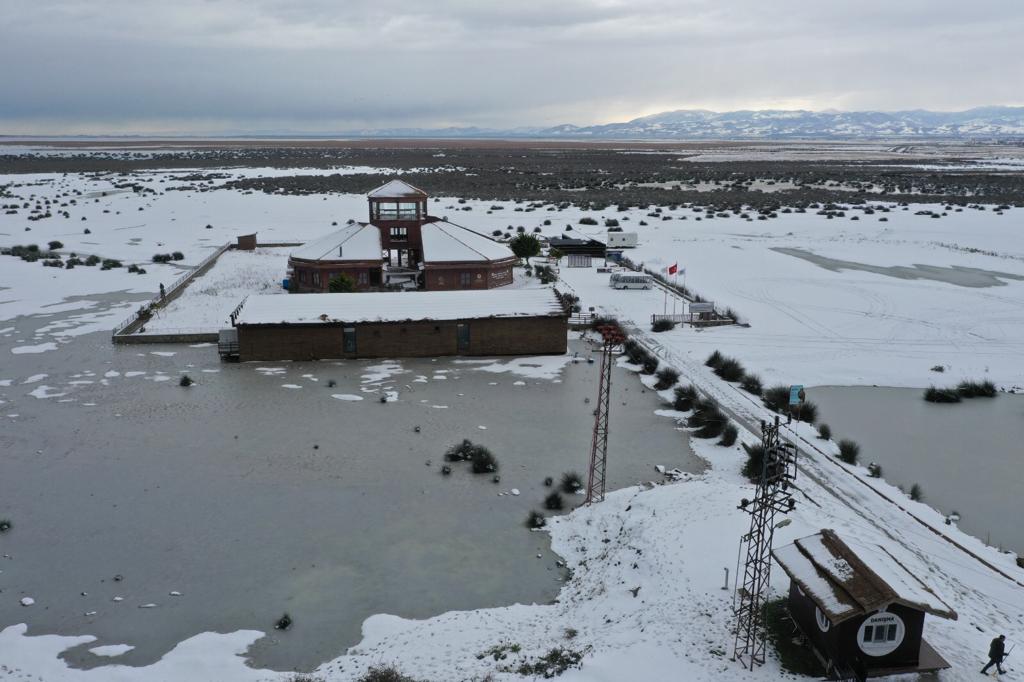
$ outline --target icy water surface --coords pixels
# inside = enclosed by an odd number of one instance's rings
[[[94,634],[100,639],[64,654],[73,665],[148,664],[196,632],[256,629],[270,633],[249,651],[252,664],[286,670],[312,668],[358,642],[363,619],[381,611],[419,619],[451,610],[553,600],[565,577],[544,533],[529,533],[522,524],[529,510],[542,507],[545,478],[573,469],[586,473],[597,365],[568,363],[555,379],[525,377],[539,368],[522,366],[520,373],[484,371],[489,361],[429,360],[221,364],[214,347],[111,345],[107,334],[90,334],[48,353],[12,355],[13,338],[0,338],[0,410],[0,517],[11,517],[16,527],[1,538],[0,627],[27,621],[30,634]],[[655,463],[696,471],[703,467],[672,420],[655,416],[658,399],[627,372],[615,369],[609,485],[619,487],[656,478]],[[500,484],[457,464],[447,478],[440,473],[444,448],[464,437],[489,446],[501,461]],[[105,644],[129,644],[136,648],[120,657],[98,657],[86,650]],[[289,632],[274,631],[272,624],[286,611],[295,621]],[[182,370],[199,382],[189,389],[177,385]],[[18,605],[24,595],[36,600],[30,609]]]
[[[1024,553],[1024,527],[1020,522],[1020,495],[1024,487],[1024,461],[1021,454],[1024,441],[1024,396],[1000,393],[996,398],[976,398],[956,404],[936,404],[923,401],[921,389],[866,387],[819,387],[808,390],[809,398],[819,405],[820,419],[830,425],[836,438],[850,438],[861,444],[861,461],[880,463],[885,479],[908,490],[916,482],[922,487],[926,502],[946,513],[956,510],[963,516],[959,526],[967,532],[993,544]]]
[[[998,286],[1005,286],[1008,280],[1024,281],[1024,276],[1017,274],[970,267],[956,266],[943,267],[923,264],[915,264],[911,266],[880,266],[822,256],[800,248],[775,247],[770,250],[805,260],[825,269],[837,272],[848,270],[862,271],[907,280],[926,279],[964,287],[979,288]]]

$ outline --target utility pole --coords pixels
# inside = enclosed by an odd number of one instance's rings
[[[602,336],[601,358],[599,384],[590,458],[587,489],[585,505],[603,501],[605,496],[611,378],[612,361],[614,349],[624,343],[625,335],[617,325],[602,325],[596,329]]]
[[[736,625],[733,660],[739,660],[744,668],[751,669],[765,662],[765,622],[763,608],[770,583],[771,553],[777,512],[787,513],[795,507],[795,500],[790,492],[791,484],[797,474],[796,449],[792,444],[779,439],[780,417],[776,416],[772,425],[761,421],[763,457],[761,474],[753,500],[743,499],[738,507],[750,515],[750,530],[740,540],[740,555],[746,547],[746,561],[742,576],[742,586],[738,586],[734,595],[734,609]],[[740,581],[740,574],[737,570],[736,581]]]

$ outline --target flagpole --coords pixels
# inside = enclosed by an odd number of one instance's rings
[[[663,315],[667,314],[667,303],[668,287],[665,287],[665,293],[663,305]]]
[[[678,297],[677,284],[677,274],[673,272],[673,320],[676,313],[676,302]]]

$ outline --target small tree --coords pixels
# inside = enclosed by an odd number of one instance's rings
[[[541,250],[541,245],[539,239],[532,234],[524,233],[519,233],[509,242],[509,246],[515,255],[519,258],[525,260],[538,255]]]
[[[330,279],[328,283],[328,288],[331,293],[349,293],[354,291],[356,287],[356,282],[351,276],[345,273],[339,273]]]

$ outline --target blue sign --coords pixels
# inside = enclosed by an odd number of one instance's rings
[[[803,385],[790,385],[789,406],[797,406],[802,402],[805,396],[803,388]]]

